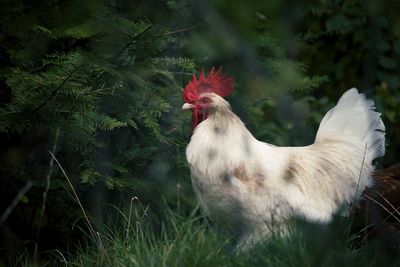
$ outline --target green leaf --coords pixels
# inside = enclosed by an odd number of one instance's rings
[[[35,25],[34,27],[33,25],[33,30],[36,31],[45,33],[49,35],[50,36],[52,35],[52,31],[49,29],[43,26],[39,25]]]
[[[381,66],[387,69],[395,69],[396,67],[396,61],[388,57],[382,56],[379,58],[379,62]]]
[[[396,88],[400,86],[400,81],[398,76],[396,75],[391,74],[387,72],[379,71],[377,75],[377,76],[381,82],[385,82],[392,88]]]
[[[256,17],[260,19],[261,20],[266,20],[267,17],[262,13],[260,12],[255,12]]]
[[[25,204],[29,203],[29,200],[27,196],[25,195],[24,195],[20,198],[20,202],[25,203]]]
[[[332,18],[327,20],[325,25],[326,25],[327,30],[332,31],[339,31],[347,27],[350,23],[347,17],[340,13],[338,14]]]

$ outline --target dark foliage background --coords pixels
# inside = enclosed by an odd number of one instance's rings
[[[85,239],[78,227],[85,227],[81,213],[66,179],[50,155],[50,150],[64,167],[92,221],[109,225],[117,223],[115,206],[123,210],[136,198],[135,205],[150,206],[148,213],[156,229],[162,223],[164,202],[184,215],[192,210],[195,203],[191,189],[184,151],[191,134],[190,114],[181,113],[181,91],[194,72],[223,64],[226,73],[236,78],[235,92],[229,98],[234,110],[258,139],[278,145],[305,145],[312,142],[319,123],[326,111],[332,107],[343,92],[354,86],[375,100],[387,128],[387,155],[378,163],[384,167],[399,161],[396,152],[400,150],[400,89],[400,22],[398,1],[300,1],[290,4],[279,1],[221,1],[185,0],[167,1],[155,0],[138,2],[121,0],[47,1],[1,0],[0,14],[0,211],[11,215],[1,221],[0,242],[1,265],[10,265],[21,250],[34,255],[49,248],[72,249],[78,240]],[[29,191],[23,196],[17,197],[23,187]],[[10,204],[17,195],[16,207]]]

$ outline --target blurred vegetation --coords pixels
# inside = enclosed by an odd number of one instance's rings
[[[35,257],[40,251],[57,248],[74,251],[76,243],[85,240],[80,229],[86,226],[66,179],[51,159],[49,151],[53,152],[67,173],[95,225],[112,225],[119,221],[115,207],[125,209],[133,197],[137,197],[134,207],[149,206],[147,213],[152,228],[161,230],[166,218],[164,201],[181,216],[188,216],[195,206],[184,151],[191,134],[190,115],[181,113],[181,91],[194,72],[222,64],[225,74],[236,77],[235,92],[229,98],[235,113],[239,115],[254,135],[261,140],[278,145],[305,145],[312,142],[321,119],[346,89],[357,87],[375,101],[387,128],[387,154],[379,163],[385,167],[398,161],[396,151],[400,150],[400,89],[399,73],[400,63],[400,19],[396,14],[400,4],[396,1],[299,1],[289,4],[282,1],[158,0],[136,2],[123,0],[18,1],[1,0],[0,15],[0,177],[1,210],[6,211],[20,190],[28,183],[34,184],[1,225],[0,241],[2,264],[11,265],[22,250]]]

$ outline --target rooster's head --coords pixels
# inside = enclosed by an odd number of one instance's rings
[[[183,91],[183,96],[185,103],[181,109],[192,109],[192,114],[193,126],[194,128],[201,122],[207,118],[211,111],[220,106],[230,106],[222,97],[229,95],[232,92],[234,79],[229,77],[225,77],[221,75],[222,67],[220,67],[218,71],[214,73],[215,69],[213,66],[206,78],[203,71],[202,69],[198,80],[194,74],[191,81],[187,85]]]

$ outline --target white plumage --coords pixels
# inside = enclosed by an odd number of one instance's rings
[[[324,223],[329,222],[334,214],[359,198],[365,187],[373,184],[371,173],[374,168],[371,160],[384,155],[385,129],[379,113],[375,112],[374,103],[354,88],[347,91],[340,99],[337,105],[326,114],[319,127],[314,144],[302,147],[279,147],[259,141],[253,137],[238,117],[231,111],[229,103],[216,93],[206,93],[199,96],[199,100],[205,99],[209,102],[207,118],[196,126],[186,151],[187,159],[191,170],[193,187],[202,208],[214,220],[239,234],[241,245],[247,245],[268,235],[271,225],[278,225],[280,230],[285,231],[285,221],[293,216],[301,217],[308,221]],[[193,108],[193,104],[185,104],[183,108]]]

